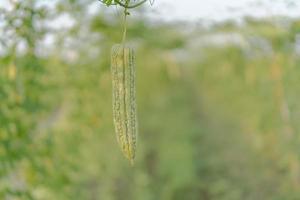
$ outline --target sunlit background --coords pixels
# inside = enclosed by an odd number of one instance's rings
[[[240,20],[239,18],[244,16],[263,17],[274,15],[283,15],[287,16],[296,17],[300,15],[299,2],[295,1],[283,0],[242,0],[238,1],[234,0],[208,0],[210,1],[202,0],[188,0],[184,1],[178,0],[160,0],[154,5],[154,9],[160,13],[160,17],[167,19],[195,20],[204,19],[208,19],[220,21],[221,20],[231,19]]]
[[[133,168],[122,154],[117,142],[113,126],[110,60],[111,47],[121,41],[123,29],[122,18],[123,10],[114,6],[108,7],[95,0],[0,0],[0,200],[180,200],[300,200],[300,134],[300,58],[300,2],[290,0],[225,0],[156,0],[152,6],[147,2],[144,6],[130,11],[128,19],[127,43],[135,49],[136,57],[138,122],[139,129],[137,154]]]

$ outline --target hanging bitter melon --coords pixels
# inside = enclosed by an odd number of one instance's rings
[[[122,44],[117,44],[112,47],[111,56],[112,88],[113,86],[113,112],[114,124],[118,142],[120,146],[125,157],[130,160],[132,164],[135,157],[136,146],[137,138],[137,119],[135,85],[135,76],[134,53],[133,49],[129,47]]]

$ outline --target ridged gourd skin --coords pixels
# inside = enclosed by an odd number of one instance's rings
[[[135,82],[135,76],[134,53],[133,49],[129,47],[122,44],[117,44],[112,47],[111,56],[112,87],[113,91],[113,115],[115,130],[117,136],[117,140],[120,146],[125,157],[130,160],[132,165],[135,157],[137,137],[137,120]]]

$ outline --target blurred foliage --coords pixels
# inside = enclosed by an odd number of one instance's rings
[[[102,9],[99,2],[80,0],[58,1],[51,6],[32,0],[27,0],[13,5],[1,14],[1,22],[0,89],[0,199],[8,200],[31,199],[43,200],[86,199],[122,200],[127,199],[150,200],[154,199],[173,200],[206,200],[299,199],[300,173],[299,153],[300,81],[300,58],[294,46],[300,45],[296,38],[300,29],[300,20],[276,18],[270,19],[259,19],[245,18],[242,26],[230,21],[216,24],[204,29],[181,23],[152,22],[139,11],[133,11],[128,28],[128,42],[136,48],[137,84],[137,93],[139,124],[138,153],[135,166],[131,167],[121,154],[116,141],[112,120],[110,64],[110,47],[121,40],[122,27],[118,13]],[[57,19],[67,15],[68,26],[56,24]],[[90,7],[97,7],[98,13],[89,12]]]

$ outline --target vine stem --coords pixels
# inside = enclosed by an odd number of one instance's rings
[[[127,32],[127,17],[128,13],[127,8],[124,9],[124,13],[123,28],[124,26],[122,41],[123,46],[125,47],[125,44]]]
[[[143,4],[149,0],[144,0],[140,2],[133,5],[130,5],[126,3],[125,4],[123,3],[119,0],[114,0],[114,3],[108,4],[111,5],[118,5],[128,9],[132,9],[137,7]],[[104,4],[105,4],[107,3],[103,0],[98,0]],[[150,2],[151,6],[153,3]]]
[[[145,3],[147,0],[144,0],[134,5],[129,5],[129,2],[127,2],[124,4],[118,0],[115,0],[116,3],[121,6],[127,9],[130,9],[135,8]]]

